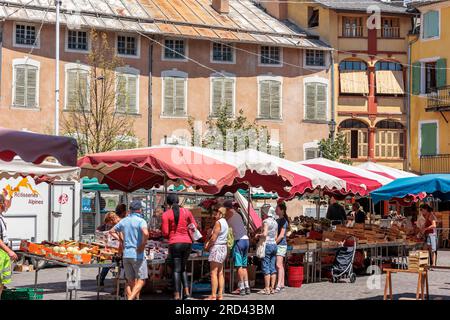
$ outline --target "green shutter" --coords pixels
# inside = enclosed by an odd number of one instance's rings
[[[438,37],[439,35],[439,12],[437,11],[430,11],[426,13],[425,13],[423,17],[424,17],[423,28],[424,28],[423,33],[423,37],[425,38],[429,38]]]
[[[412,66],[412,91],[413,95],[418,95],[420,94],[421,86],[421,63],[419,62],[415,62]]]
[[[423,123],[425,124],[421,124],[421,144],[420,148],[421,152],[421,155],[436,155],[437,153],[437,124],[435,123]]]
[[[447,73],[447,69],[446,59],[441,59],[436,62],[436,84],[438,88],[443,87],[447,85],[447,78],[446,80]]]

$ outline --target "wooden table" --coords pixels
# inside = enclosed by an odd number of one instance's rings
[[[389,294],[390,300],[393,300],[392,289],[392,284],[391,273],[401,273],[418,274],[418,281],[416,295],[416,300],[424,300],[424,291],[426,291],[426,299],[429,300],[429,295],[428,272],[428,267],[420,270],[410,269],[384,269],[386,272],[386,280],[384,294],[384,300],[387,300],[388,290]]]

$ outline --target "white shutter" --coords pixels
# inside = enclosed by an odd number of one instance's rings
[[[164,107],[163,114],[169,116],[173,115],[174,113],[174,85],[175,79],[170,77],[166,77],[168,78],[164,78]]]
[[[185,114],[185,79],[183,78],[176,78],[175,81],[175,107],[174,112],[176,116],[184,116]]]
[[[277,81],[271,81],[270,86],[270,117],[274,119],[278,119],[281,118],[281,113],[280,115],[281,107],[280,109],[281,99],[281,83]]]
[[[16,106],[25,106],[25,66],[16,66],[15,69],[15,82],[14,87],[15,85],[14,104]]]
[[[126,79],[125,75],[121,74],[117,74],[117,88],[116,105],[116,109],[117,111],[122,113],[126,111],[126,100],[127,92],[126,87],[127,89],[126,83]]]
[[[128,98],[128,105],[127,112],[134,114],[138,113],[137,98],[137,76],[133,75],[128,75],[128,84],[127,88],[128,88],[127,94]]]
[[[88,77],[88,72],[87,72],[83,70],[78,70],[78,90],[79,108],[83,110],[89,110],[89,96]]]
[[[76,82],[77,75],[76,71],[68,71],[67,74],[67,93],[66,91],[67,97],[67,103],[66,108],[70,110],[74,110],[78,108],[77,103],[77,90],[76,85],[77,87],[77,80]]]
[[[212,115],[215,116],[217,115],[218,111],[219,108],[222,107],[222,85],[223,83],[222,79],[213,79],[212,82]]]
[[[316,111],[315,113],[316,105],[316,89],[317,89],[315,84],[309,83],[311,84],[306,84],[305,88],[306,92],[306,119],[311,120],[315,119],[315,117]]]
[[[264,118],[268,118],[270,115],[270,81],[261,81],[260,84],[260,117]]]
[[[36,107],[37,103],[36,99],[37,87],[37,68],[28,66],[26,70],[27,70],[26,77],[26,97],[27,101],[26,102],[26,106],[31,108]]]
[[[317,84],[317,88],[316,107],[316,119],[319,120],[326,120],[327,118],[326,110],[327,108],[327,86],[322,84]]]
[[[223,82],[224,83],[223,88],[223,102],[227,107],[227,111],[229,115],[233,115],[233,107],[234,85],[234,80],[232,79],[224,79]]]

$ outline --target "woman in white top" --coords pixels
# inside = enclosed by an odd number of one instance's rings
[[[212,291],[211,296],[207,297],[206,300],[222,300],[225,281],[224,277],[223,266],[227,256],[227,246],[228,228],[228,224],[224,217],[227,210],[223,207],[219,209],[214,209],[213,216],[216,221],[210,238],[206,245],[205,249],[210,251],[208,260],[210,264],[211,283]]]

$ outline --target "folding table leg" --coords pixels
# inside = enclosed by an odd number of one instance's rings
[[[387,300],[387,295],[389,284],[389,270],[386,274],[385,286],[384,293],[384,300]]]
[[[419,300],[420,298],[420,292],[422,280],[422,275],[419,271],[418,276],[418,282],[416,294],[416,300]]]

